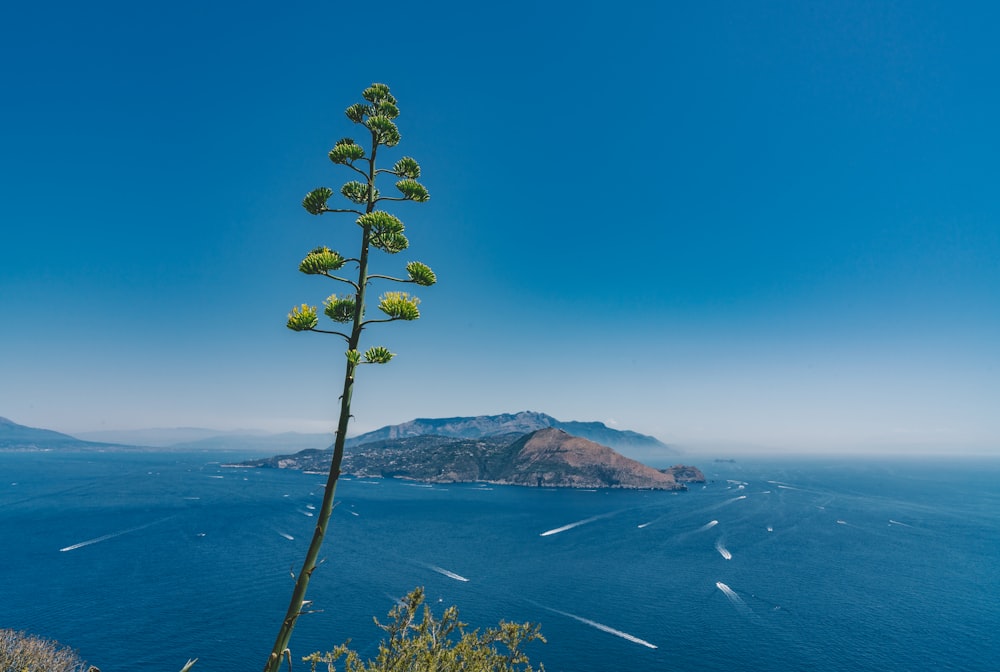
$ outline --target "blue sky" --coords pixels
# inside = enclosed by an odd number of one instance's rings
[[[290,306],[320,301],[339,287],[296,272],[300,258],[317,244],[349,251],[357,229],[346,216],[311,217],[298,205],[306,191],[351,179],[325,158],[334,141],[355,131],[342,112],[373,81],[387,82],[400,103],[403,141],[393,155],[418,159],[432,200],[391,209],[407,224],[410,251],[376,260],[384,273],[417,258],[434,268],[441,282],[420,292],[422,320],[371,327],[368,344],[385,344],[399,356],[389,366],[364,368],[354,395],[357,432],[409,419],[538,410],[566,420],[600,420],[694,449],[1000,451],[1000,92],[1000,45],[994,37],[1000,9],[990,3],[900,2],[476,3],[194,3],[168,3],[93,2],[7,7],[0,25],[0,149],[2,228],[0,252],[0,414],[20,423],[67,431],[180,426],[322,432],[333,428],[343,364],[341,341],[284,329]]]

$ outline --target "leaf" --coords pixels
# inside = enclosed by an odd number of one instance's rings
[[[370,230],[370,240],[372,245],[379,249],[391,254],[397,253],[408,247],[408,241],[403,234],[404,225],[398,218],[386,212],[378,210],[362,215],[356,220],[359,225]]]
[[[389,118],[382,116],[372,116],[362,123],[375,134],[378,143],[390,147],[395,146],[400,141],[401,137],[397,127]]]
[[[412,297],[407,292],[387,292],[380,297],[379,309],[393,320],[414,320],[419,318],[420,314],[417,306],[420,302],[418,298]]]
[[[364,149],[350,138],[344,138],[339,141],[329,153],[329,157],[332,162],[336,164],[346,164],[358,159],[364,158]]]
[[[409,275],[410,280],[416,284],[424,286],[430,286],[436,283],[436,276],[430,268],[421,262],[413,261],[407,264],[406,269]]]
[[[340,269],[347,261],[337,252],[331,250],[325,246],[321,246],[314,249],[303,259],[299,266],[300,272],[307,274],[320,274],[334,270]]]
[[[350,181],[341,188],[342,195],[353,202],[359,204],[367,204],[369,201],[369,185],[358,181]],[[378,192],[374,189],[373,200],[378,197]]]
[[[367,363],[371,363],[382,364],[387,363],[395,356],[388,349],[382,346],[375,346],[365,352],[364,358]]]
[[[368,105],[358,103],[348,107],[345,111],[346,116],[354,123],[362,123],[365,116],[371,114],[372,110]]]
[[[373,232],[378,232],[391,231],[402,232],[404,228],[403,223],[396,217],[384,211],[376,210],[369,213],[364,214],[358,217],[356,221],[358,225],[364,228],[370,227]]]
[[[366,100],[372,103],[388,102],[394,104],[398,101],[391,95],[388,85],[380,83],[374,83],[362,92],[362,97]]]
[[[303,207],[311,214],[316,215],[322,214],[327,208],[326,203],[333,193],[331,189],[327,187],[322,187],[309,192],[304,198],[302,202]]]
[[[387,232],[371,237],[371,244],[377,248],[389,254],[395,254],[408,248],[409,242],[404,234],[397,232]]]
[[[351,349],[353,350],[349,350],[345,353],[348,360],[352,365],[356,365],[360,362],[361,354],[357,350]]]
[[[310,330],[316,327],[318,320],[316,307],[311,307],[306,304],[302,304],[301,307],[294,307],[289,314],[286,326],[290,329],[296,331],[301,331]]]
[[[394,164],[393,171],[399,177],[415,179],[420,177],[420,168],[417,162],[411,157],[403,157]]]
[[[394,119],[399,116],[399,111],[395,103],[387,101],[383,101],[375,104],[375,111],[378,116],[383,116],[389,119]]]
[[[333,294],[324,301],[324,314],[332,320],[341,323],[348,323],[353,321],[356,308],[356,299],[354,295],[349,295],[342,297]]]
[[[429,193],[425,187],[413,179],[406,179],[398,181],[395,185],[407,200],[412,200],[416,202],[426,202],[429,198]]]

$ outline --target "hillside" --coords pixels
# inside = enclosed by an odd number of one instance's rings
[[[684,482],[703,481],[704,477],[695,467],[676,467],[660,471],[623,456],[612,449],[581,437],[575,437],[560,429],[549,427],[525,434],[513,433],[476,438],[457,438],[437,436],[420,436],[374,441],[349,449],[345,454],[341,469],[342,473],[359,477],[394,477],[434,483],[483,482],[541,487],[606,487],[664,489],[671,490],[684,489]],[[232,466],[286,468],[323,472],[329,469],[332,451],[306,450],[295,454],[245,462]]]
[[[0,450],[97,450],[124,449],[129,447],[122,445],[85,441],[70,435],[50,430],[20,425],[6,418],[0,417]]]
[[[379,441],[429,435],[471,439],[511,434],[522,435],[546,428],[556,428],[578,437],[584,438],[620,451],[662,456],[675,454],[679,451],[653,437],[626,430],[615,430],[600,422],[560,421],[546,414],[532,411],[485,416],[457,417],[433,419],[423,418],[385,427],[347,439],[345,446],[352,447]]]

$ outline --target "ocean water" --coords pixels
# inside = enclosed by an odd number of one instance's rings
[[[309,586],[316,613],[301,617],[291,646],[296,657],[344,642],[373,657],[380,632],[372,623],[414,586],[424,586],[433,608],[456,604],[469,627],[488,627],[501,619],[538,622],[549,642],[530,647],[531,658],[551,671],[646,670],[944,670],[993,671],[1000,659],[1000,461],[774,459],[700,464],[711,482],[683,493],[551,490],[475,485],[429,486],[382,480],[343,480],[322,564]],[[218,465],[233,455],[0,453],[0,625],[50,637],[70,645],[105,672],[178,669],[190,657],[200,658],[196,672],[259,670],[271,645],[316,518],[325,477],[289,471],[226,469]]]

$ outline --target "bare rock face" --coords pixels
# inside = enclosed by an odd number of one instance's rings
[[[609,448],[583,438],[573,436],[560,429],[546,427],[523,437],[512,446],[517,452],[508,474],[504,474],[504,481],[515,484],[545,487],[600,487],[680,489],[672,474],[659,471],[622,455]]]

